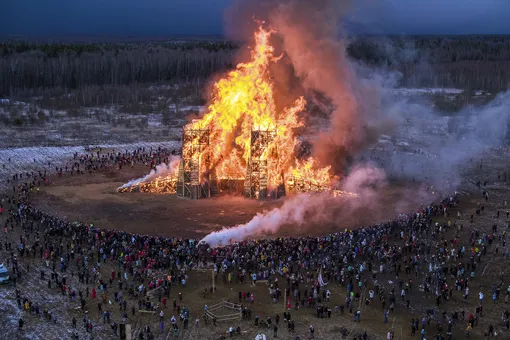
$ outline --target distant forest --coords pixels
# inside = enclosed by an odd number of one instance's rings
[[[233,67],[234,56],[240,44],[223,41],[201,41],[177,42],[131,43],[99,43],[81,44],[8,42],[0,44],[0,97],[40,96],[57,90],[63,92],[93,88],[128,88],[139,84],[178,83],[201,84],[214,74]],[[449,87],[470,90],[483,90],[495,92],[506,90],[510,81],[510,36],[454,36],[450,37],[430,36],[410,37],[364,37],[352,39],[348,47],[348,53],[351,58],[375,67],[397,71],[402,74],[399,85],[405,87]]]
[[[367,37],[354,40],[348,47],[348,54],[354,59],[362,61],[367,64],[401,72],[402,76],[399,85],[403,87],[431,87],[454,88],[469,90],[482,90],[496,92],[507,90],[510,80],[510,36],[416,36],[412,37]]]

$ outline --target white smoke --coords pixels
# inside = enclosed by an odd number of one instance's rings
[[[166,163],[162,163],[156,166],[156,169],[151,170],[150,173],[143,177],[136,179],[132,180],[118,188],[118,190],[126,189],[126,188],[138,186],[142,184],[151,182],[164,177],[175,172],[175,170],[179,165],[180,160],[180,156],[175,156],[170,156],[168,166]]]
[[[305,220],[305,215],[311,213],[318,215],[321,209],[321,203],[325,200],[324,194],[317,195],[301,194],[288,199],[281,208],[276,208],[268,212],[262,213],[258,213],[252,220],[245,224],[230,228],[224,228],[221,230],[210,234],[203,238],[200,243],[204,242],[213,247],[241,241],[252,236],[268,234],[273,234],[277,232],[283,224],[290,224],[301,225]]]
[[[442,186],[448,184],[453,188],[460,183],[462,170],[469,166],[471,160],[485,153],[491,148],[496,148],[508,144],[510,135],[510,92],[499,94],[496,98],[485,105],[475,107],[469,106],[454,115],[446,115],[435,110],[430,103],[417,103],[406,100],[399,102],[389,103],[387,112],[398,122],[395,136],[398,140],[406,142],[414,149],[420,152],[416,154],[409,152],[396,152],[390,154],[385,170],[396,177],[405,178],[414,177],[419,180],[424,180],[433,184]]]
[[[283,205],[268,212],[257,214],[252,220],[245,224],[211,233],[201,240],[213,247],[240,241],[251,237],[277,233],[282,226],[289,225],[295,228],[334,221],[340,222],[351,215],[364,214],[359,210],[367,206],[370,214],[376,214],[382,210],[389,210],[396,215],[410,208],[432,200],[430,193],[413,187],[401,190],[401,197],[388,197],[386,191],[388,184],[386,175],[384,170],[373,166],[356,164],[340,184],[342,190],[355,193],[359,196],[355,199],[333,199],[328,193],[318,194],[302,194],[288,199]],[[400,170],[399,176],[422,176],[424,169],[432,167],[433,178],[428,179],[441,182],[445,179],[456,182],[449,189],[456,188],[460,177],[459,168],[465,166],[469,159],[478,156],[490,147],[497,147],[505,144],[509,138],[510,114],[507,108],[510,102],[510,91],[499,95],[491,102],[470,112],[459,112],[454,132],[450,133],[441,129],[435,133],[441,133],[441,138],[433,134],[429,136],[424,129],[427,125],[424,120],[435,126],[442,123],[440,114],[431,110],[429,106],[415,104],[407,107],[415,118],[419,118],[419,122],[405,119],[415,130],[423,132],[418,136],[424,151],[435,156],[432,160],[423,156],[423,162],[419,162],[413,157],[414,164],[406,161],[405,167],[396,169],[403,161],[401,152],[390,155],[390,168],[394,167],[393,172]],[[399,130],[409,130],[411,126],[401,125]],[[335,210],[340,211],[339,221]],[[390,207],[389,201],[393,201],[394,206]]]
[[[229,228],[224,228],[219,231],[211,233],[202,239],[200,243],[204,242],[213,247],[224,245],[234,242],[238,242],[252,237],[277,233],[284,225],[290,225],[294,228],[311,225],[316,225],[330,222],[335,219],[338,212],[342,213],[339,209],[344,208],[351,213],[362,207],[369,205],[378,200],[378,191],[385,183],[385,174],[380,170],[370,166],[360,166],[352,171],[350,175],[342,182],[341,189],[359,194],[356,198],[345,196],[333,197],[330,192],[300,194],[287,199],[280,208],[275,208],[268,212],[259,213],[254,217],[248,223]]]
[[[431,194],[414,186],[400,189],[400,195],[389,195],[386,173],[397,178],[415,177],[425,182],[452,182],[450,188],[458,186],[459,168],[465,166],[468,160],[484,152],[488,147],[504,145],[509,139],[510,115],[508,108],[510,101],[510,93],[503,94],[484,107],[473,108],[474,112],[463,111],[455,117],[446,118],[441,112],[436,112],[429,103],[396,102],[393,97],[387,96],[385,89],[393,86],[395,74],[391,74],[391,83],[387,82],[388,72],[378,78],[376,73],[353,63],[346,57],[345,42],[336,37],[341,25],[340,19],[348,10],[350,1],[346,0],[273,0],[243,1],[239,0],[230,12],[236,32],[245,32],[243,23],[249,22],[247,13],[266,19],[270,26],[274,27],[283,40],[283,47],[305,89],[317,90],[331,99],[335,109],[331,116],[331,127],[314,140],[314,153],[323,163],[332,165],[336,173],[342,173],[348,163],[354,166],[340,184],[343,190],[358,193],[357,199],[333,198],[328,194],[303,194],[290,198],[279,208],[258,214],[247,223],[211,233],[201,240],[213,247],[243,240],[251,237],[277,233],[284,226],[288,225],[294,228],[332,222],[338,225],[353,217],[360,220],[368,215],[376,216],[380,221],[385,216],[409,211],[424,203],[432,201]],[[395,152],[390,155],[384,170],[370,166],[351,163],[351,159],[368,151],[368,147],[375,144],[383,132],[421,152]]]

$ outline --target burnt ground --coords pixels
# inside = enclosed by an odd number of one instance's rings
[[[115,173],[86,175],[81,178],[57,178],[52,185],[44,188],[35,201],[38,206],[71,219],[112,223],[106,226],[142,233],[161,233],[167,235],[202,235],[204,226],[214,229],[221,223],[234,224],[249,220],[254,212],[267,209],[270,204],[231,198],[197,201],[179,200],[168,195],[116,194],[115,187],[146,172],[144,168]],[[505,201],[510,201],[510,177],[506,183],[501,174],[508,169],[510,158],[508,152],[498,152],[473,161],[464,173],[464,181],[460,188],[460,203],[446,218],[442,216],[433,219],[438,222],[455,221],[465,226],[458,237],[461,242],[466,243],[472,230],[489,233],[493,224],[499,225],[501,231],[506,230],[507,221]],[[56,289],[47,289],[45,280],[39,280],[39,268],[48,271],[38,259],[22,258],[22,266],[30,265],[30,269],[26,269],[16,287],[33,300],[50,308],[58,317],[56,326],[36,316],[20,311],[14,298],[14,286],[1,287],[0,321],[4,326],[3,338],[58,339],[68,338],[71,327],[70,320],[73,315],[78,319],[78,331],[81,339],[90,338],[81,325],[82,312],[77,302],[59,294]],[[412,317],[422,317],[425,310],[435,306],[434,293],[426,294],[416,289],[410,295],[412,307],[408,311],[399,299],[388,324],[384,324],[381,304],[377,299],[370,307],[362,306],[361,323],[354,323],[350,314],[334,314],[331,319],[316,319],[314,308],[291,311],[296,323],[296,334],[289,334],[280,320],[279,339],[294,339],[297,334],[306,339],[308,325],[313,324],[316,330],[315,339],[340,339],[339,329],[343,326],[351,332],[350,339],[359,332],[367,331],[373,338],[386,339],[386,332],[391,329],[395,332],[396,339],[419,339],[419,334],[411,338],[409,323]],[[204,304],[212,305],[225,299],[237,300],[238,292],[247,290],[255,293],[256,301],[251,307],[253,316],[257,315],[262,319],[284,312],[282,303],[273,304],[269,297],[266,284],[260,282],[255,288],[248,284],[224,283],[219,277],[216,295],[202,296],[201,291],[211,285],[211,271],[192,270],[189,274],[190,278],[186,287],[173,287],[165,313],[165,319],[176,313],[172,311],[171,301],[177,298],[179,292],[183,293],[183,304],[191,310],[190,328],[181,334],[181,339],[216,339],[227,331],[228,327],[240,325],[247,332],[238,339],[253,339],[258,332],[272,337],[272,331],[254,327],[253,321],[220,322],[217,327],[204,325],[202,318],[200,328],[196,329],[193,324],[196,316],[202,315]],[[452,300],[441,306],[441,310],[474,312],[478,304],[478,291],[485,291],[485,312],[471,334],[471,339],[483,339],[485,331],[491,323],[498,333],[497,338],[508,338],[510,333],[502,326],[501,315],[509,306],[504,303],[503,296],[494,304],[491,300],[490,291],[492,284],[501,285],[503,294],[510,283],[508,248],[500,243],[490,247],[470,285],[470,297],[465,301],[461,292],[454,291]],[[159,332],[159,316],[137,313],[134,317],[129,314],[128,322],[136,329],[149,324],[159,340],[171,337],[168,332],[169,322],[165,322],[165,331]],[[97,301],[87,299],[87,308],[94,323],[94,338],[106,339],[112,337],[109,325],[104,325],[96,307]],[[342,304],[346,287],[330,283],[332,295],[331,306]],[[395,274],[378,275],[378,280],[387,291],[396,285]],[[466,322],[461,322],[454,328],[453,339],[463,339]],[[476,216],[473,224],[468,219],[479,203],[486,206],[481,216]],[[15,244],[20,232],[15,230],[2,236],[2,241],[9,240]],[[25,330],[19,333],[16,329],[19,315],[26,319]],[[120,314],[116,305],[105,307],[112,312],[112,319],[119,320]],[[436,333],[434,321],[426,328],[428,340]],[[101,268],[103,275],[107,277],[115,265],[109,264]],[[71,286],[85,290],[75,276],[70,278]],[[0,253],[0,260],[4,262],[9,253],[3,249]],[[482,190],[486,190],[491,197],[487,202],[483,199]],[[402,273],[399,279],[417,278]],[[482,188],[477,188],[474,183],[482,180]],[[133,213],[131,220],[123,216],[128,212]],[[444,236],[449,240],[454,236],[452,232]],[[498,219],[495,214],[497,210],[503,212]],[[367,219],[376,218],[382,210]],[[386,202],[391,201],[391,196],[386,195]],[[131,299],[127,310],[136,300]],[[125,221],[115,223],[116,217]],[[194,216],[202,212],[200,219]],[[282,202],[271,202],[276,206]],[[313,230],[318,234],[324,230]],[[446,319],[439,319],[445,325]]]

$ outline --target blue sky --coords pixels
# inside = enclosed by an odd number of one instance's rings
[[[223,33],[223,12],[232,0],[1,0],[0,5],[0,35],[35,36],[110,35],[160,36],[169,35],[217,35]],[[354,27],[360,27],[372,33],[437,34],[510,34],[510,0],[364,0],[351,15],[350,19],[357,23]]]

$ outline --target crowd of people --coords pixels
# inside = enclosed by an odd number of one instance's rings
[[[424,338],[451,339],[455,326],[468,336],[476,327],[487,327],[483,332],[489,338],[497,328],[509,330],[509,311],[503,312],[501,324],[480,324],[486,302],[483,297],[488,294],[495,303],[508,303],[510,288],[503,272],[490,287],[479,287],[471,283],[483,274],[481,265],[488,253],[497,254],[506,250],[506,235],[509,224],[495,217],[493,229],[485,230],[462,224],[454,213],[459,200],[458,193],[452,194],[441,201],[399,216],[393,221],[317,237],[256,239],[233,243],[219,248],[212,248],[196,239],[172,238],[134,234],[66,220],[31,206],[30,196],[38,194],[40,186],[51,184],[51,176],[74,176],[137,164],[144,164],[152,168],[177,152],[161,149],[141,149],[133,152],[77,154],[62,167],[34,172],[14,174],[10,180],[12,191],[1,201],[0,214],[4,215],[4,240],[0,245],[8,256],[7,262],[14,283],[30,271],[29,261],[40,261],[40,279],[46,281],[48,289],[77,302],[83,311],[96,308],[104,324],[109,324],[113,334],[117,334],[119,325],[143,313],[154,314],[163,333],[165,320],[170,320],[172,334],[176,337],[187,328],[191,312],[184,304],[181,292],[173,301],[173,314],[170,319],[163,312],[174,288],[186,286],[190,269],[211,269],[216,281],[239,286],[239,303],[243,304],[243,320],[251,319],[250,305],[257,301],[255,293],[247,290],[266,280],[271,301],[276,304],[284,302],[287,310],[282,316],[289,334],[302,334],[305,330],[296,331],[295,315],[312,308],[318,319],[349,314],[354,322],[362,322],[365,308],[380,308],[384,324],[397,313],[411,315],[409,334]],[[60,316],[35,302],[28,295],[16,289],[17,305],[27,313],[39,315],[42,308],[48,322],[57,323]],[[271,328],[277,338],[280,315],[255,315],[254,326]],[[154,339],[154,330],[148,325],[136,333],[139,339]],[[84,313],[83,322],[86,332],[92,334],[96,321]],[[454,301],[473,299],[472,294],[479,298],[473,311]],[[330,287],[341,287],[342,293],[333,298]],[[357,335],[360,339],[375,338],[364,330]],[[315,329],[311,324],[306,331],[308,337],[314,337]],[[394,338],[393,329],[388,325],[387,340]],[[119,317],[113,321],[111,311],[117,308]],[[22,317],[18,323],[21,330],[25,322]],[[417,296],[425,296],[434,303],[430,303]],[[216,324],[215,320],[206,320],[206,324]],[[488,196],[484,191],[483,200],[487,202]],[[201,323],[197,317],[195,328]],[[441,217],[443,222],[433,222]],[[76,328],[76,318],[71,323]]]

